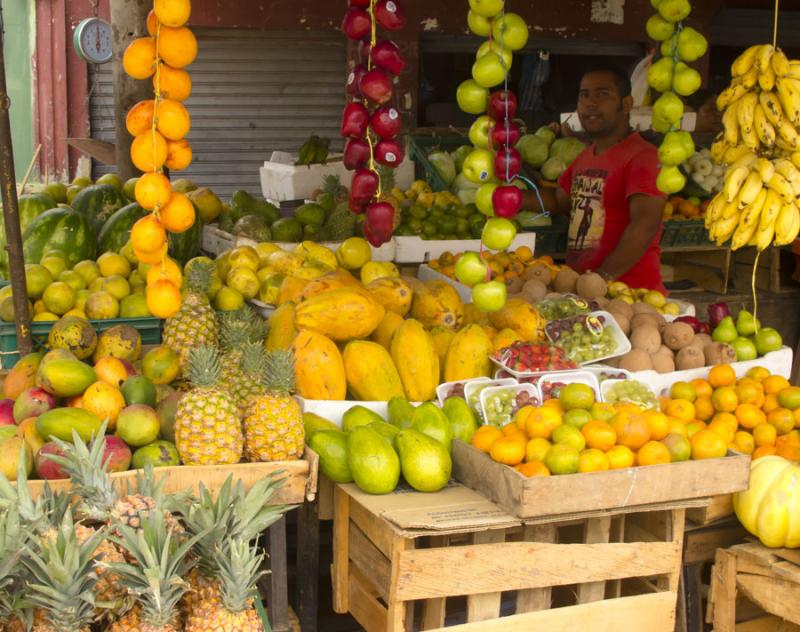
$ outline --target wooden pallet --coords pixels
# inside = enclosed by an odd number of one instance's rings
[[[367,632],[399,632],[412,628],[453,632],[614,631],[622,629],[673,632],[681,568],[685,507],[674,504],[623,513],[610,510],[569,520],[498,527],[477,526],[464,532],[445,535],[432,529],[403,530],[369,507],[370,501],[354,493],[351,486],[337,485],[334,490],[334,562],[332,568],[335,611],[341,613],[349,612]],[[466,620],[444,627],[449,599],[466,595]],[[516,595],[513,615],[501,616],[501,593]],[[414,610],[417,601],[421,605],[416,621]],[[417,493],[405,492],[406,498]]]
[[[758,543],[750,542],[717,551],[712,576],[708,618],[716,632],[777,632],[800,632],[800,610],[797,606],[800,596],[800,551],[785,549],[770,549]]]
[[[723,494],[710,498],[709,504],[703,507],[687,509],[686,519],[696,525],[705,526],[729,518],[734,514],[732,494]]]

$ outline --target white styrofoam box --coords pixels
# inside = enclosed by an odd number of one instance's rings
[[[771,352],[760,358],[754,360],[730,363],[738,378],[742,377],[752,368],[759,366],[764,367],[772,373],[790,379],[793,360],[793,352],[791,348],[784,346],[779,350]],[[633,378],[649,385],[657,395],[664,394],[676,381],[689,381],[699,378],[706,378],[711,367],[701,367],[701,368],[678,371],[665,374],[660,374],[652,370],[642,371],[632,373]]]
[[[652,108],[648,107],[638,107],[631,110],[630,117],[630,124],[632,128],[637,131],[645,131],[651,129],[652,119]],[[579,132],[583,130],[577,112],[569,112],[560,114],[560,120],[561,124],[567,123],[573,131]],[[696,112],[685,112],[681,120],[681,129],[689,132],[694,131],[696,124]]]
[[[515,393],[527,392],[534,401],[533,405],[538,405],[541,401],[541,396],[536,386],[531,384],[514,384],[506,386],[494,386],[483,389],[480,394],[480,416],[484,424],[488,424],[487,417],[487,407],[488,398],[495,394],[505,390],[510,390]],[[503,426],[509,423],[513,420],[513,413],[510,417],[500,421],[500,425]]]
[[[417,273],[417,278],[422,281],[429,281],[436,280],[446,282],[453,286],[464,303],[472,303],[472,289],[453,278],[447,276],[425,264],[421,264],[418,268]]]
[[[247,301],[264,319],[268,319],[274,312],[276,308],[275,305],[265,303],[259,300],[255,299],[251,299]]]
[[[482,243],[479,239],[462,240],[424,240],[416,236],[396,236],[397,247],[395,257],[395,261],[399,263],[421,263],[437,258],[445,252],[456,253],[472,250],[479,251]],[[536,232],[522,232],[517,234],[508,249],[510,251],[522,246],[527,246],[535,253]]]
[[[265,199],[279,202],[289,200],[299,200],[308,198],[315,189],[321,187],[324,176],[335,175],[341,179],[342,184],[349,184],[348,172],[343,163],[341,154],[331,154],[326,164],[319,164],[295,166],[292,160],[289,164],[280,161],[281,156],[273,153],[272,160],[264,162],[264,166],[260,168],[260,175],[262,194]]]
[[[354,401],[344,400],[340,401],[328,400],[317,400],[305,399],[298,396],[297,398],[303,412],[309,412],[314,413],[340,426],[341,427],[344,414],[351,408],[359,404],[386,419],[388,418],[388,402],[376,401]]]
[[[594,391],[596,400],[601,402],[601,390],[600,385],[596,376],[592,371],[580,370],[578,371],[573,371],[550,373],[543,374],[539,379],[538,386],[543,401],[544,399],[545,389],[545,385],[552,383],[561,383],[566,384],[579,383],[589,386]]]

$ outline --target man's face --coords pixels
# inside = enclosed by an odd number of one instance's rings
[[[627,123],[630,106],[620,93],[613,75],[607,72],[591,72],[583,76],[580,84],[577,109],[578,117],[585,131],[593,138],[601,138],[612,133]]]

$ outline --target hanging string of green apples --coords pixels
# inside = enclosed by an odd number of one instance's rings
[[[647,75],[648,86],[663,94],[654,102],[652,110],[652,129],[665,135],[658,152],[661,167],[657,180],[658,189],[667,194],[678,193],[686,186],[686,178],[678,166],[695,154],[695,145],[690,133],[680,129],[684,113],[684,104],[681,97],[688,97],[700,88],[702,81],[700,73],[688,64],[696,61],[706,54],[708,46],[706,38],[693,28],[684,26],[683,21],[692,12],[688,0],[651,0],[657,12],[648,19],[646,29],[649,36],[657,42],[661,42],[660,51],[661,58],[650,66]]]
[[[404,150],[397,138],[401,130],[401,119],[398,110],[389,103],[393,96],[393,78],[403,70],[405,62],[396,43],[390,40],[377,41],[377,25],[392,32],[405,28],[406,19],[399,0],[349,0],[349,8],[343,20],[342,29],[348,39],[359,42],[359,62],[350,73],[346,85],[346,93],[354,99],[346,104],[342,117],[340,134],[347,139],[343,159],[345,167],[354,172],[350,185],[349,208],[351,212],[364,215],[363,229],[365,238],[376,248],[391,239],[395,221],[395,208],[383,196],[377,164],[394,169],[403,161]]]
[[[482,232],[481,245],[493,250],[506,250],[516,237],[516,227],[512,220],[522,208],[522,186],[516,182],[522,163],[520,154],[514,147],[520,137],[519,127],[512,121],[517,107],[517,98],[508,88],[508,75],[513,59],[513,52],[522,49],[528,41],[528,26],[519,15],[505,12],[504,0],[469,0],[468,26],[475,35],[489,38],[478,49],[472,71],[472,77],[459,85],[456,96],[459,107],[466,113],[480,115],[470,128],[469,136],[474,148],[465,159],[462,170],[466,178],[480,186],[476,195],[476,204],[480,211],[489,217]],[[455,263],[455,274],[459,281],[472,287],[472,303],[483,311],[497,311],[506,304],[506,285],[500,280],[492,280],[489,268],[479,252],[464,252]],[[503,89],[489,93],[501,83]]]

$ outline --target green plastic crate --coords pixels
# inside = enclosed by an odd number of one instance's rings
[[[703,221],[693,220],[671,220],[663,223],[663,229],[660,244],[663,247],[673,247],[688,246],[707,245],[711,244],[708,237],[708,233]]]
[[[162,320],[154,317],[146,317],[144,318],[130,318],[99,320],[90,321],[98,332],[102,332],[116,325],[131,325],[139,331],[143,345],[160,344],[161,340],[161,334]],[[1,323],[0,328],[0,364],[3,369],[11,369],[20,358],[16,335],[16,327],[14,323]],[[54,321],[46,322],[32,322],[31,327],[34,346],[36,350],[43,349],[47,343],[47,339]]]
[[[425,180],[434,192],[450,190],[448,186],[438,173],[433,165],[427,158],[428,154],[438,149],[446,151],[452,151],[463,145],[472,145],[468,137],[462,135],[432,136],[412,136],[410,144],[410,155],[415,167],[415,179]]]

